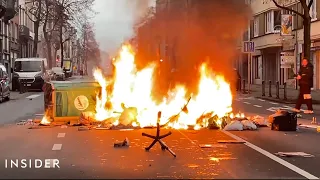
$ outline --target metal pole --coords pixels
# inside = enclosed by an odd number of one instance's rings
[[[284,100],[287,100],[287,84],[288,83],[284,82]]]
[[[272,97],[271,87],[272,83],[270,79],[269,81],[269,97]]]
[[[243,94],[247,93],[246,92],[245,85],[245,79],[243,79]]]
[[[262,84],[262,96],[265,96],[265,81],[263,79]]]
[[[298,68],[297,63],[299,60],[299,51],[298,36],[298,31],[296,27],[295,30],[296,28],[295,33],[295,44],[296,42],[295,47],[296,62],[295,67],[296,71],[295,75],[296,73],[297,75],[298,71],[299,66]],[[297,14],[296,13],[295,16],[295,24],[297,28],[298,18]],[[296,78],[295,83],[295,88],[297,91],[298,87],[298,81]],[[299,64],[300,66],[300,63]]]
[[[252,57],[251,53],[248,53],[248,94],[250,94],[250,90],[251,76],[251,63]]]
[[[279,94],[279,81],[277,81],[276,84],[276,98],[279,99],[280,99]]]

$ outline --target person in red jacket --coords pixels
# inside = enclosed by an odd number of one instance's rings
[[[301,105],[304,103],[306,103],[308,110],[307,110],[303,113],[309,114],[313,114],[312,100],[311,93],[311,89],[313,86],[313,68],[312,63],[311,65],[305,57],[302,61],[302,65],[296,78],[299,82],[300,89],[299,90],[299,95],[296,104],[295,108],[293,110],[296,112],[300,112]]]

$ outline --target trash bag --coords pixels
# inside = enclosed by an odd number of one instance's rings
[[[243,124],[239,121],[231,121],[229,124],[224,127],[224,130],[229,131],[242,131],[243,129]]]
[[[251,119],[256,125],[261,126],[267,126],[268,124],[268,123],[264,117],[256,115],[257,116],[252,117],[252,119]]]
[[[119,123],[126,126],[130,124],[135,121],[136,121],[138,113],[137,110],[137,108],[133,107],[128,107],[130,108],[125,108],[121,114],[119,119]]]
[[[246,130],[256,130],[257,128],[257,127],[252,121],[248,120],[244,120],[240,122],[243,124],[243,129]]]

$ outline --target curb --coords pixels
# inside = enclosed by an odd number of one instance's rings
[[[260,96],[255,96],[255,98],[259,98],[261,99],[270,101],[275,102],[286,104],[295,104],[296,102],[296,100],[287,100],[279,99],[271,98]],[[320,101],[318,100],[314,100],[313,99],[312,104],[320,104]]]

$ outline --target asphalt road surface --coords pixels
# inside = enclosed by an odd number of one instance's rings
[[[18,110],[10,116],[6,114],[7,119],[0,118],[0,122],[7,123],[0,128],[0,170],[1,178],[13,178],[36,179],[42,178],[59,179],[66,178],[70,179],[101,178],[185,178],[201,178],[206,179],[210,178],[223,179],[229,178],[238,179],[319,179],[320,175],[320,146],[316,145],[320,142],[320,134],[311,128],[301,128],[296,132],[286,132],[272,131],[268,128],[261,128],[257,131],[228,132],[217,130],[202,130],[198,131],[182,130],[172,130],[173,134],[163,140],[177,155],[176,159],[167,152],[162,152],[157,144],[150,152],[145,152],[144,148],[150,144],[151,140],[140,135],[143,131],[154,135],[155,129],[145,129],[129,131],[107,130],[100,130],[78,131],[78,127],[61,127],[34,129],[28,129],[28,126],[20,126],[8,123],[13,123],[23,119],[28,119],[38,113],[43,113],[43,97],[41,93],[31,100],[23,98],[17,101],[12,101],[13,105],[0,104],[0,112],[9,112],[17,107],[26,108],[28,110]],[[271,114],[272,107],[285,107],[280,104],[273,104],[253,98],[239,96],[234,99],[234,111],[240,111],[250,115],[255,114],[266,116]],[[39,159],[43,162],[47,159],[57,159],[60,168],[34,168],[32,163],[32,168],[11,168],[10,160]],[[273,154],[277,152],[304,152],[316,156],[311,158],[295,157],[278,157]],[[112,143],[123,140],[127,137],[131,143],[129,148],[114,148]],[[222,144],[217,142],[220,140],[236,140],[245,142],[238,144]],[[200,148],[200,144],[213,144],[212,148]],[[310,120],[300,120],[300,123],[308,124]],[[1,110],[3,105],[7,105],[7,110]],[[169,130],[163,130],[163,134]],[[7,168],[4,166],[7,161]],[[49,166],[52,167],[52,161]],[[302,116],[308,118],[310,116]]]

